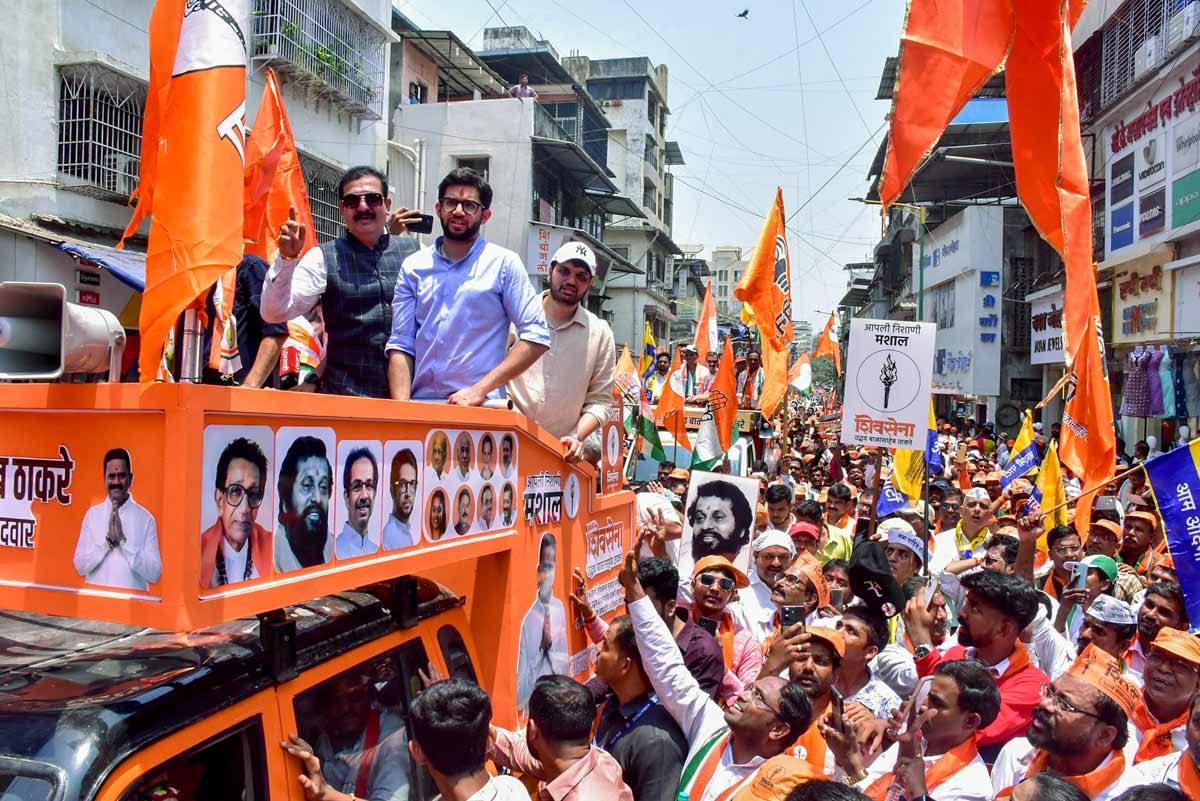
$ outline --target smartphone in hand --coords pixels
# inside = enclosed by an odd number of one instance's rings
[[[719,621],[711,618],[700,617],[697,622],[699,626],[715,637],[717,636],[719,625]]]
[[[803,624],[805,617],[803,606],[789,605],[785,605],[780,608],[780,615],[781,629],[785,629],[797,624]]]

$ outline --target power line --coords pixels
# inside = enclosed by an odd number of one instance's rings
[[[817,38],[822,48],[852,107],[866,130],[871,136],[871,142],[875,137],[853,97],[838,68],[835,60],[829,50],[820,31],[817,31]],[[812,26],[816,31],[816,25],[810,12],[801,0],[801,6],[804,10]],[[794,8],[795,0],[792,2]]]
[[[873,134],[856,149],[838,169],[789,216],[785,222],[790,221],[814,199],[863,149],[874,140],[875,135],[887,125],[886,119]]]

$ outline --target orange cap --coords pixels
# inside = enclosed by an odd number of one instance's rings
[[[1157,514],[1147,511],[1138,510],[1127,512],[1124,519],[1138,519],[1150,523],[1156,530],[1159,526],[1159,519]]]
[[[830,592],[828,583],[824,576],[820,562],[809,551],[801,551],[796,560],[805,576],[811,581],[818,595],[818,608],[828,606],[830,601]]]
[[[713,554],[702,558],[694,565],[692,578],[707,570],[723,570],[728,572],[732,577],[737,588],[744,588],[749,586],[749,581],[745,574],[734,565],[727,557]]]
[[[1118,545],[1123,541],[1123,532],[1121,526],[1115,522],[1110,520],[1095,520],[1091,522],[1091,528],[1101,528],[1113,534],[1116,538]]]
[[[1177,629],[1163,627],[1153,642],[1152,649],[1157,649],[1185,661],[1194,666],[1200,667],[1200,638]]]
[[[811,636],[819,638],[825,641],[831,645],[840,658],[844,658],[845,654],[845,643],[843,635],[839,632],[831,628],[812,626],[808,626],[807,631]]]
[[[749,785],[743,787],[732,797],[731,801],[783,801],[794,788],[809,781],[826,779],[824,773],[813,767],[809,762],[788,754],[778,754],[761,764]]]
[[[1090,643],[1068,670],[1067,674],[1093,685],[1120,707],[1131,719],[1141,693],[1137,687],[1123,678],[1123,669],[1121,661]]]

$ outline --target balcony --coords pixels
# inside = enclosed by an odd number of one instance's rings
[[[57,176],[59,184],[65,189],[112,202],[125,203],[138,183],[144,108],[147,91],[144,84],[98,63],[63,65],[59,72]]]
[[[556,119],[540,104],[534,104],[534,135],[546,139],[550,139],[570,143],[576,143],[575,137],[568,133]]]
[[[273,67],[278,73],[301,85],[349,115],[359,119],[378,120],[383,118],[383,89],[387,59],[387,40],[382,32],[338,0],[254,0],[252,13],[254,37],[252,58],[256,65]]]
[[[1178,0],[1129,0],[1105,23],[1102,33],[1100,103],[1102,108],[1106,108],[1192,42],[1200,31],[1200,0],[1191,0],[1185,3]]]

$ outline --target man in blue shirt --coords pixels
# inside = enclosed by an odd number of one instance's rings
[[[393,399],[443,399],[454,405],[480,406],[486,399],[505,399],[505,383],[531,366],[551,345],[540,296],[534,291],[520,258],[513,252],[488,242],[478,232],[491,215],[492,188],[476,171],[460,167],[441,180],[436,210],[445,233],[434,245],[406,258],[400,270],[392,305],[392,332],[387,344],[389,390]],[[518,342],[505,354],[509,325],[516,328]]]

